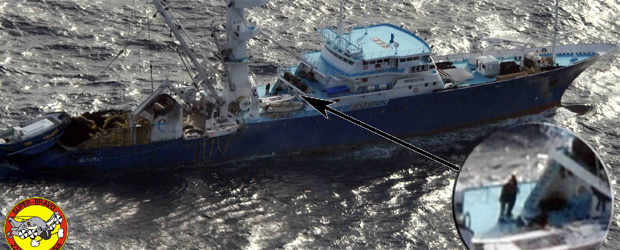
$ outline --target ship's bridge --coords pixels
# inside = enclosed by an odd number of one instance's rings
[[[301,78],[319,84],[329,96],[345,95],[349,93],[363,93],[391,89],[403,78],[413,90],[415,84],[424,86],[425,91],[443,87],[442,82],[435,70],[435,65],[430,56],[431,48],[426,42],[411,32],[391,24],[381,24],[364,27],[353,28],[352,32],[341,34],[329,29],[320,30],[324,41],[324,45],[321,51],[305,54],[295,74]]]
[[[431,54],[431,49],[426,42],[411,32],[391,24],[380,24],[371,26],[354,28],[350,33],[346,33],[341,35],[334,31],[329,29],[323,29],[321,32],[325,45],[322,54],[325,59],[334,66],[344,71],[359,63],[363,63],[370,64],[370,62],[379,63],[384,60],[392,59],[405,59],[413,55],[427,54]],[[339,60],[332,60],[334,58]]]
[[[423,40],[409,31],[391,24],[382,24],[366,27],[360,27],[353,29],[349,35],[351,41],[358,43],[362,51],[362,60],[374,60],[389,57],[404,57],[417,54],[427,54],[431,52],[429,45]]]

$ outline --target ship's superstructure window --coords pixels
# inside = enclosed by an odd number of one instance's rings
[[[403,82],[407,83],[411,83],[418,82],[424,80],[421,78],[415,78],[411,79],[408,79]]]
[[[349,86],[351,92],[368,92],[381,91],[399,88],[410,88],[417,93],[427,91],[431,89],[430,85],[434,79],[424,79],[430,76],[412,76],[428,70],[431,64],[423,61],[431,51],[428,45],[422,40],[413,34],[400,28],[389,25],[368,26],[367,29],[354,29],[349,33],[342,35],[330,30],[321,30],[325,43],[323,51],[311,53],[305,56],[308,63],[314,66],[312,70],[318,72],[316,81],[332,88],[336,85],[351,82],[356,84]],[[377,31],[377,34],[390,31],[386,34],[394,33],[398,41],[398,46],[381,39],[381,36],[367,36],[373,31]],[[332,79],[330,75],[338,75]],[[353,67],[346,66],[346,64],[353,65]],[[439,78],[439,74],[432,77]],[[427,87],[422,86],[427,82]],[[402,77],[407,79],[398,80]]]
[[[412,66],[410,71],[413,72],[417,72],[428,71],[429,69],[433,69],[436,67],[433,65],[418,65],[416,66]]]
[[[353,61],[346,58],[333,51],[328,47],[327,46],[327,50],[334,56],[344,62],[348,64],[353,65],[354,63]]]

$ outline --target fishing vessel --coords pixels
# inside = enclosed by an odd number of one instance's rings
[[[587,145],[576,139],[571,148],[554,148],[548,155],[549,160],[546,164],[540,177],[535,180],[524,181],[518,184],[519,190],[513,210],[514,218],[499,217],[495,216],[500,210],[499,199],[502,185],[489,185],[478,187],[472,187],[457,191],[460,198],[455,205],[455,216],[460,233],[469,249],[597,249],[605,237],[611,220],[613,199],[608,177],[601,163]],[[585,157],[577,152],[586,152]]]
[[[134,110],[103,111],[75,116],[52,147],[34,155],[18,154],[2,156],[0,161],[20,169],[51,168],[66,166],[92,168],[166,167],[172,165],[210,163],[264,156],[320,150],[335,146],[361,144],[380,139],[339,119],[326,120],[300,97],[302,95],[335,101],[332,107],[398,136],[426,135],[539,112],[559,105],[562,95],[576,77],[601,57],[616,49],[614,44],[590,44],[556,45],[555,38],[552,46],[489,50],[476,47],[470,54],[436,55],[425,41],[409,30],[390,24],[379,24],[345,30],[343,26],[343,6],[341,2],[339,27],[319,29],[324,42],[321,50],[299,56],[299,65],[282,71],[275,82],[257,83],[249,75],[247,42],[262,31],[246,20],[245,9],[264,5],[266,0],[226,0],[227,12],[226,33],[212,35],[226,72],[218,82],[213,72],[202,64],[200,57],[188,44],[183,27],[174,16],[168,2],[161,0],[153,0],[157,15],[166,23],[178,46],[178,52],[192,77],[192,87],[182,87],[177,83],[166,81]],[[498,42],[490,39],[479,39],[488,42]]]

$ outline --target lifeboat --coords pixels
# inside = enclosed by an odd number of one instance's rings
[[[35,155],[45,151],[52,147],[60,138],[71,121],[71,117],[66,112],[56,112],[54,113],[49,113],[32,121],[28,122],[17,127],[10,128],[8,131],[0,132],[0,157],[6,157]]]
[[[282,95],[275,96],[264,98],[260,98],[259,101],[260,106],[265,112],[270,113],[282,113],[291,112],[295,111],[300,110],[304,107],[304,103],[296,99],[294,95],[284,94]]]

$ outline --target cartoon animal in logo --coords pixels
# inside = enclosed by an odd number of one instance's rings
[[[34,216],[22,221],[18,221],[14,218],[8,218],[11,225],[11,235],[16,236],[22,239],[31,238],[31,247],[38,247],[41,240],[49,240],[52,235],[52,231],[58,226],[62,223],[62,218],[58,212],[56,212],[46,221],[38,217]],[[64,237],[64,232],[61,227],[57,233],[59,238]],[[37,240],[37,236],[40,236],[40,240]]]

